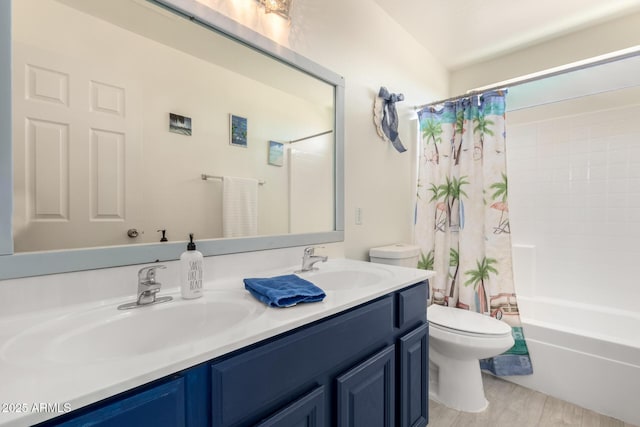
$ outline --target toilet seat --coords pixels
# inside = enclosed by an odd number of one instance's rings
[[[427,308],[427,320],[431,326],[454,333],[471,336],[500,337],[511,334],[511,327],[506,323],[485,315],[461,309],[456,309],[433,304]]]
[[[439,325],[434,323],[429,323],[429,327],[430,327],[432,331],[437,330],[459,336],[463,336],[487,340],[500,339],[512,336],[511,332],[508,332],[500,334],[487,334],[470,332]]]

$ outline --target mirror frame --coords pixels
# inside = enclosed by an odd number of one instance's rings
[[[13,203],[12,122],[12,74],[11,5],[14,0],[0,2],[0,280],[138,264],[176,260],[184,250],[184,242],[157,243],[36,252],[13,253],[12,219]],[[335,142],[334,185],[335,199],[334,230],[325,232],[203,240],[198,242],[198,249],[206,256],[210,256],[300,246],[344,241],[344,107],[345,87],[344,78],[339,75],[215,11],[195,0],[146,0],[178,14],[191,21],[212,30],[334,86]]]

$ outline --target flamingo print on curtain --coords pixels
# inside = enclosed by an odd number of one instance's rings
[[[421,248],[419,268],[436,270],[437,274],[432,280],[434,303],[478,312],[503,320],[512,327],[515,345],[503,355],[481,361],[481,367],[499,375],[520,375],[532,373],[532,367],[522,332],[513,279],[509,220],[505,146],[505,91],[492,91],[479,96],[465,97],[452,102],[447,102],[440,108],[428,107],[418,112],[421,140],[415,232],[415,241]]]

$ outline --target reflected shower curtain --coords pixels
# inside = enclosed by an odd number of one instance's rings
[[[432,280],[433,303],[479,312],[507,322],[512,328],[516,345],[502,355],[481,361],[481,367],[498,375],[520,375],[533,373],[522,331],[513,281],[505,151],[505,91],[494,91],[445,103],[442,108],[427,107],[419,112],[421,142],[416,213],[415,242],[421,249],[419,268],[434,270],[438,273]]]

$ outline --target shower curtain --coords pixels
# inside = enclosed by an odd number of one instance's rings
[[[432,280],[432,303],[479,312],[502,320],[511,325],[515,346],[500,356],[481,361],[481,367],[498,375],[521,375],[533,373],[521,326],[513,281],[505,150],[505,91],[494,91],[445,103],[441,108],[428,107],[418,112],[421,140],[415,227],[415,242],[421,249],[419,268],[434,270],[438,273]]]

